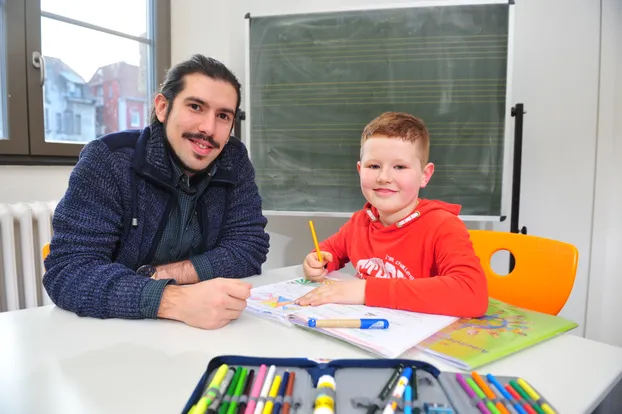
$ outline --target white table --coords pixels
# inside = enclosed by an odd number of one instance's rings
[[[189,327],[181,323],[163,320],[102,320],[80,317],[52,306],[0,314],[0,413],[15,414],[47,413],[79,414],[114,413],[175,413],[181,411],[210,359],[221,354],[326,358],[372,358],[369,354],[355,347],[320,334],[293,327],[289,328],[248,314],[219,331],[205,331]],[[622,349],[571,335],[564,335],[484,367],[480,372],[524,377],[545,395],[562,414],[590,413],[622,377]],[[269,271],[260,276],[249,279],[257,286],[303,275],[299,266]],[[442,370],[456,370],[432,358],[413,352],[408,357],[430,362]]]

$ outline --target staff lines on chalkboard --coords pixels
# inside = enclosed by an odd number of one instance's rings
[[[338,93],[339,96],[334,97],[328,96],[303,97],[297,98],[293,97],[261,99],[260,101],[254,101],[253,104],[280,102],[308,102],[322,100],[328,100],[333,101],[337,100],[360,99],[367,97],[359,95],[370,94],[370,92],[348,92],[346,93]],[[494,88],[487,90],[479,90],[447,91],[446,93],[451,92],[451,98],[467,98],[474,97],[479,98],[498,97],[502,98],[506,96],[505,91],[501,91]],[[392,98],[405,99],[425,97],[433,97],[445,93],[444,91],[423,91],[413,94],[417,90],[403,90],[405,91],[393,92],[381,95],[394,95],[392,96],[377,96],[381,94],[366,96],[369,98]],[[410,93],[412,95],[404,95]]]
[[[310,187],[351,187],[354,185],[348,183],[328,182],[324,182],[320,183],[313,181],[303,183]],[[435,188],[450,188],[455,189],[455,184],[437,184],[433,185],[431,181],[428,186]],[[477,185],[487,185],[493,183],[497,181],[497,177],[491,177],[486,181],[479,180]],[[263,187],[280,187],[283,185],[279,183],[266,183],[261,185]],[[330,199],[334,199],[331,196]]]
[[[315,94],[329,93],[380,92],[395,92],[408,91],[412,89],[430,91],[447,90],[447,88],[461,88],[459,89],[450,89],[452,92],[457,91],[487,91],[491,89],[503,90],[507,89],[505,83],[492,82],[488,83],[462,84],[455,85],[450,83],[444,84],[429,84],[419,85],[415,84],[405,85],[366,85],[341,87],[329,86],[284,89],[265,89],[259,90],[253,93],[283,95],[288,96],[298,94],[306,94],[310,93]],[[488,87],[488,89],[470,89],[470,88]]]
[[[446,104],[447,102],[443,100],[433,101],[402,101],[391,100],[387,101],[356,102],[329,102],[321,103],[297,104],[293,102],[274,104],[258,104],[253,107],[268,107],[297,106],[295,107],[312,106],[346,105],[370,105],[387,104],[391,105],[396,104]],[[504,103],[506,100],[475,100],[455,101],[451,100],[450,104],[463,104],[486,103]]]
[[[464,47],[454,48],[446,47],[424,48],[410,48],[388,49],[369,50],[353,51],[334,51],[334,55],[327,52],[312,54],[303,54],[295,55],[284,53],[276,55],[263,55],[253,57],[257,62],[257,64],[265,64],[265,61],[273,62],[279,58],[290,60],[301,59],[321,60],[325,59],[346,58],[373,57],[380,55],[402,56],[416,53],[422,55],[434,56],[441,54],[452,56],[461,53],[496,53],[507,52],[507,45],[503,45],[499,47],[474,45],[473,47]]]
[[[282,96],[290,97],[293,96],[309,96],[326,94],[353,95],[358,95],[374,93],[383,93],[398,94],[411,93],[414,91],[420,91],[427,94],[451,92],[452,93],[469,93],[492,92],[505,92],[505,89],[494,86],[483,89],[474,89],[470,88],[460,89],[447,89],[440,86],[431,85],[426,87],[421,87],[416,85],[414,86],[405,86],[400,89],[382,89],[356,90],[345,91],[338,89],[334,89],[330,91],[320,90],[316,91],[310,90],[293,92],[285,94],[282,92],[291,92],[289,91],[281,91],[269,92],[277,97]],[[261,102],[267,99],[278,99],[271,97],[266,98],[261,98]]]
[[[362,127],[358,128],[301,128],[281,129],[277,128],[273,129],[252,129],[251,133],[266,132],[295,132],[297,131],[314,132],[322,134],[327,133],[331,133],[334,131],[355,131],[362,132]],[[475,133],[480,130],[482,131],[489,132],[492,128],[489,126],[467,126],[463,127],[458,124],[455,126],[450,126],[446,128],[436,127],[432,128],[428,123],[428,129],[431,134],[433,133],[438,134],[443,133],[443,134],[459,132],[457,129],[462,130],[474,130],[467,132]],[[492,123],[489,125],[495,125],[497,129],[502,130],[504,128],[502,124]],[[445,131],[449,129],[452,131]]]
[[[302,144],[298,142],[297,145],[302,145],[306,143],[311,146],[315,145],[318,143],[330,143],[334,146],[345,147],[359,147],[361,143],[355,142],[338,142],[339,137],[333,138],[321,138],[310,137],[306,138],[296,138],[287,141],[290,142],[302,141]],[[455,145],[473,145],[490,142],[491,138],[489,137],[485,137],[463,136],[461,135],[454,138],[432,138],[435,146],[440,145],[444,145],[448,142],[453,143],[458,140],[464,140],[467,142],[456,142]],[[269,140],[269,142],[274,145],[276,140]],[[492,137],[495,142],[497,137]],[[498,137],[499,141],[502,137]],[[286,141],[284,139],[279,141]]]
[[[321,168],[317,167],[309,168],[305,168],[299,167],[293,171],[288,167],[257,167],[256,170],[258,174],[268,174],[275,171],[279,172],[283,171],[288,173],[292,172],[294,173],[298,171],[306,173],[345,173],[358,177],[358,175],[353,168]],[[439,165],[435,165],[435,172],[456,172],[456,171],[468,173],[493,172],[498,170],[497,166],[493,165],[489,165],[485,166],[481,165],[475,165],[471,166],[463,165],[437,164]],[[486,171],[481,171],[483,167]]]
[[[450,121],[444,122],[430,122],[426,123],[429,130],[432,125],[469,125],[479,124],[494,125],[500,123],[497,121]],[[324,123],[309,123],[305,124],[290,124],[287,126],[330,126],[328,127],[337,126],[358,126],[366,124],[364,123],[336,123],[332,124]],[[254,124],[255,129],[252,129],[252,132],[263,131],[285,131],[300,130],[305,131],[309,130],[308,128],[298,129],[280,128],[276,128],[262,129],[258,127],[270,126],[266,124]],[[351,128],[350,130],[360,130],[357,128]],[[480,128],[478,127],[468,127],[471,128]],[[322,128],[323,131],[327,129]]]
[[[490,142],[489,143],[490,139],[475,140],[470,140],[467,142],[453,142],[446,143],[442,140],[438,139],[435,144],[431,144],[435,147],[442,147],[447,146],[451,147],[458,146],[476,146],[501,147],[503,143],[495,142]],[[323,141],[315,139],[313,140],[309,140],[309,145],[314,145],[318,142],[335,142],[328,140]],[[354,146],[360,144],[352,143],[345,143],[343,144],[339,144],[343,147],[347,147]],[[446,141],[451,141],[450,139]]]
[[[451,39],[453,38],[462,39],[466,37],[475,38],[479,38],[496,37],[503,38],[508,36],[507,33],[492,33],[490,34],[462,35],[443,35],[420,37],[409,36],[405,37],[389,37],[381,39],[373,38],[366,38],[358,39],[353,41],[349,38],[326,40],[319,40],[296,42],[290,42],[286,43],[282,42],[269,43],[265,43],[260,46],[251,46],[251,50],[270,48],[270,47],[275,46],[280,47],[285,44],[290,45],[310,44],[313,45],[319,42],[331,42],[335,43],[340,42],[381,42],[389,40],[435,39]]]
[[[506,59],[507,55],[503,54],[486,56],[454,56],[452,55],[448,57],[444,54],[439,54],[434,56],[418,58],[400,59],[395,59],[387,60],[389,59],[373,60],[358,60],[336,61],[314,61],[304,62],[304,65],[319,64],[325,64],[329,63],[340,64],[363,63],[386,63],[405,62],[422,61],[445,60],[485,60],[495,59],[499,60]]]
[[[495,40],[485,42],[477,41],[459,44],[453,43],[443,43],[439,42],[436,44],[425,43],[418,44],[406,43],[398,45],[392,44],[388,45],[384,44],[357,48],[349,47],[345,45],[342,47],[346,50],[306,50],[308,51],[282,49],[266,52],[257,52],[250,57],[256,59],[281,57],[291,59],[301,57],[310,57],[317,56],[322,57],[326,56],[331,57],[335,54],[354,54],[375,52],[380,53],[414,51],[436,51],[437,49],[441,52],[459,50],[475,51],[481,49],[498,48],[502,48],[507,51],[507,42],[503,43]],[[401,46],[399,47],[390,47],[392,46]]]
[[[262,139],[265,141],[280,141],[303,140],[315,139],[328,140],[343,140],[349,142],[356,141],[357,145],[360,140],[360,135],[332,135],[332,131],[321,131],[321,133],[309,134],[289,134],[277,133]],[[459,131],[437,131],[429,130],[430,136],[437,137],[449,137],[444,139],[450,139],[453,137],[468,137],[479,136],[484,134],[489,135],[492,133],[497,133],[499,134],[503,132],[499,127],[495,130],[485,129],[480,132],[479,130]],[[327,133],[330,136],[326,136]]]
[[[503,78],[462,78],[430,79],[402,79],[380,80],[350,81],[311,82],[297,83],[265,84],[251,87],[255,89],[267,87],[279,87],[302,86],[329,85],[333,85],[338,84],[343,85],[364,84],[362,85],[384,83],[419,83],[442,82],[452,83],[469,82],[487,82],[493,80],[498,80],[503,82],[507,81]]]

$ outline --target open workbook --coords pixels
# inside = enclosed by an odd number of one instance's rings
[[[250,297],[247,301],[247,311],[285,324],[299,326],[323,333],[355,345],[381,357],[395,358],[458,319],[453,317],[426,314],[360,305],[350,305],[332,304],[303,307],[295,304],[294,300],[321,285],[302,278],[298,278],[270,285],[253,288]],[[322,319],[344,319],[383,318],[389,321],[389,329],[310,328],[307,325],[309,318]],[[339,278],[332,277],[327,279],[322,283],[341,283]]]

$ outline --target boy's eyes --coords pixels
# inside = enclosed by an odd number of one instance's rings
[[[380,166],[376,164],[372,164],[368,165],[368,168],[372,169],[376,169],[380,168]],[[407,167],[403,165],[397,165],[393,167],[398,170],[406,169]]]

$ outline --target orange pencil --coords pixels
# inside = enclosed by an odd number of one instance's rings
[[[491,390],[487,384],[483,379],[477,372],[473,371],[472,374],[473,379],[482,390],[486,396],[486,397],[490,399],[494,399],[496,398],[496,394]]]
[[[309,224],[317,254],[318,260],[323,263],[323,259],[321,254],[319,245],[318,241],[314,227],[313,223],[310,219]]]
[[[288,381],[285,394],[285,398],[286,398],[283,404],[282,414],[289,414],[290,412],[291,403],[290,400],[293,396],[293,390],[295,378],[295,372],[290,372],[289,380]]]

